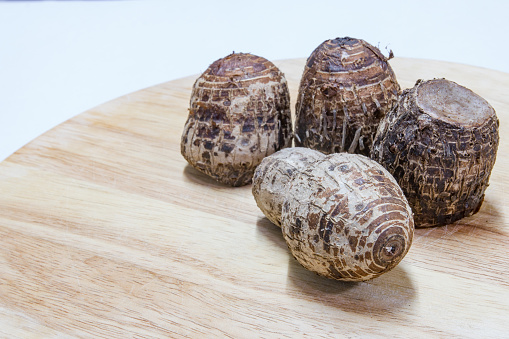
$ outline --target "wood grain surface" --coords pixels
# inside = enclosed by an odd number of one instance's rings
[[[509,162],[507,137],[509,133],[509,74],[462,65],[434,61],[396,58],[391,63],[403,88],[411,87],[417,79],[444,77],[470,88],[488,100],[496,110],[500,120],[501,140],[496,163],[482,208],[476,215],[444,227],[417,230],[413,245],[405,259],[391,272],[368,282],[346,283],[325,279],[305,270],[290,255],[279,228],[271,224],[257,207],[249,186],[233,188],[215,183],[189,166],[180,154],[180,138],[187,114],[191,88],[196,76],[168,82],[121,97],[92,109],[62,124],[31,142],[0,164],[0,338],[53,338],[84,337],[103,338],[306,337],[310,338],[373,337],[435,337],[450,338],[509,337]],[[293,111],[305,59],[275,62],[286,75],[290,86]]]

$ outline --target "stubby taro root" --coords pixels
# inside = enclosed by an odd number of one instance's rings
[[[480,209],[489,180],[490,174],[495,162],[499,139],[499,123],[495,112],[488,102],[470,90],[446,79],[435,79],[427,81],[418,81],[414,87],[404,91],[396,108],[389,113],[381,123],[375,139],[372,158],[382,164],[395,178],[405,193],[414,213],[416,227],[427,227],[445,225],[475,213]]]
[[[362,40],[346,37],[325,41],[315,49],[307,60],[301,81],[296,106],[296,145],[319,150],[327,154],[341,152],[357,153],[369,156],[374,138],[379,122],[394,105],[400,92],[400,87],[386,57],[377,48]]]
[[[254,174],[252,192],[258,206],[264,214],[270,221],[278,226],[281,226],[281,214],[282,206],[288,194],[288,190],[287,185],[291,178],[309,165],[326,156],[321,152],[307,148],[296,147],[283,149],[263,159]]]
[[[189,115],[182,134],[181,153],[190,165],[218,181],[233,186],[240,186],[250,183],[255,169],[264,157],[291,145],[292,133],[289,91],[284,74],[272,63],[264,58],[250,54],[234,53],[216,61],[196,80],[191,95]]]
[[[294,257],[306,268],[328,278],[346,281],[363,281],[377,277],[395,267],[406,254],[412,243],[414,228],[412,212],[403,193],[392,176],[379,164],[362,155],[343,153],[337,153],[325,157],[313,163],[292,177],[287,185],[287,198],[283,205],[281,216],[283,235]]]

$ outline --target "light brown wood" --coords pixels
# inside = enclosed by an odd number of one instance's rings
[[[271,224],[257,207],[249,186],[234,188],[219,185],[188,166],[180,153],[180,136],[186,119],[191,87],[196,76],[172,81],[119,98],[83,113],[48,132],[27,145],[0,164],[0,337],[49,338],[81,336],[98,338],[223,337],[298,337],[321,338],[346,337],[509,337],[509,163],[507,136],[509,132],[509,74],[462,65],[433,61],[395,58],[391,63],[403,88],[411,87],[418,78],[445,77],[471,89],[492,103],[500,119],[501,139],[497,160],[483,206],[478,214],[445,227],[417,230],[413,245],[405,259],[392,271],[374,280],[361,283],[344,283],[325,279],[305,270],[290,255],[279,228]],[[303,59],[276,62],[286,75],[294,101],[304,63]]]

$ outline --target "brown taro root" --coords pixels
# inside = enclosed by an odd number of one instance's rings
[[[293,256],[306,268],[328,278],[346,281],[362,281],[374,278],[388,271],[397,265],[406,254],[411,244],[414,230],[412,212],[403,193],[392,176],[379,164],[364,156],[355,154],[339,153],[321,157],[313,162],[306,161],[300,166],[291,165],[290,168],[303,167],[286,173],[284,167],[288,162],[276,163],[275,167],[268,166],[264,173],[268,179],[285,177],[286,184],[281,185],[282,192],[276,193],[260,194],[259,198],[268,198],[275,197],[282,200],[281,223],[282,233]],[[273,182],[268,185],[260,185],[261,189],[276,189],[277,185]],[[289,149],[288,152],[301,152],[296,149]],[[296,154],[295,159],[299,159],[300,155]]]
[[[289,92],[284,74],[272,63],[264,58],[249,54],[234,53],[216,61],[196,80],[191,95],[189,115],[182,134],[181,153],[190,165],[220,182],[233,186],[241,186],[250,183],[255,169],[264,157],[291,145],[292,133]]]
[[[280,227],[281,225],[281,214],[282,206],[288,193],[287,189],[287,185],[292,176],[317,160],[325,157],[324,153],[307,148],[296,147],[283,149],[263,159],[254,174],[252,192],[258,206],[267,218],[273,223]]]
[[[374,278],[388,271],[397,265],[409,250],[412,241],[414,228],[412,212],[403,193],[392,176],[379,164],[364,156],[355,154],[339,153],[330,155],[310,165],[304,170],[293,176],[288,185],[288,196],[282,208],[282,229],[284,237],[294,257],[306,268],[326,277],[346,281],[362,281]]]
[[[418,81],[414,87],[404,91],[395,109],[389,113],[381,123],[375,139],[372,158],[382,164],[395,178],[403,190],[413,210],[416,227],[427,227],[444,225],[474,214],[480,209],[489,180],[490,174],[495,162],[499,139],[499,122],[494,110],[487,101],[467,88],[445,79],[435,79],[427,81]]]
[[[400,87],[386,57],[377,48],[362,40],[346,37],[325,41],[314,50],[307,61],[300,84],[296,107],[296,145],[319,150],[327,154],[341,152],[357,153],[369,156],[373,139],[380,121],[396,102],[400,91]]]

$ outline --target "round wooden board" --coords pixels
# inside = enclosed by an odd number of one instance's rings
[[[509,245],[508,201],[509,193],[507,143],[509,112],[509,74],[462,65],[434,61],[396,58],[391,63],[403,88],[411,87],[417,79],[444,77],[470,88],[488,100],[497,111],[500,121],[501,142],[495,167],[483,206],[476,215],[445,227],[417,230],[412,248],[401,264],[392,271],[374,280],[360,283],[346,283],[325,279],[305,270],[290,255],[279,229],[268,221],[256,206],[249,186],[233,188],[217,184],[188,166],[180,154],[180,137],[188,111],[190,92],[195,76],[172,81],[127,95],[90,110],[62,124],[33,141],[0,164],[0,337],[92,337],[96,338],[225,337],[298,337],[321,338],[348,337],[503,337],[509,335]],[[294,101],[305,59],[275,62],[287,76]]]

